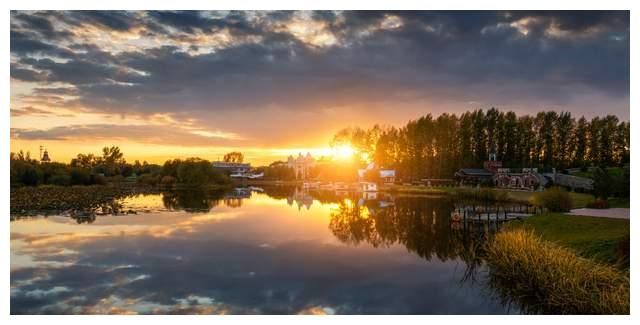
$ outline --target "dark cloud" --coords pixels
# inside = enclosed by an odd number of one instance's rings
[[[193,133],[188,130],[171,127],[148,125],[129,125],[107,124],[93,124],[89,125],[76,125],[62,126],[44,130],[36,129],[25,129],[11,128],[11,138],[26,140],[75,140],[98,139],[134,139],[142,143],[171,145],[192,146],[228,145],[231,140],[220,136],[204,136]],[[24,108],[20,111],[15,111],[19,114],[24,112]]]
[[[629,46],[629,13],[605,11],[592,12],[542,11],[487,12],[405,11],[383,12],[376,11],[312,12],[304,19],[299,11],[206,13],[197,11],[155,12],[72,12],[50,13],[46,20],[54,24],[58,20],[77,25],[90,24],[112,30],[125,31],[137,26],[139,35],[154,40],[163,37],[178,42],[135,48],[122,43],[122,51],[115,52],[87,39],[64,45],[43,43],[34,35],[49,28],[42,13],[30,21],[23,12],[12,14],[11,51],[15,58],[11,73],[13,79],[63,83],[75,89],[76,97],[67,103],[106,112],[150,114],[161,112],[180,112],[209,123],[219,112],[273,108],[311,112],[334,107],[387,107],[418,106],[425,101],[466,110],[468,101],[485,106],[503,105],[536,111],[551,106],[579,112],[583,109],[594,111],[596,107],[580,107],[582,94],[598,97],[598,104],[610,100],[621,117],[628,117],[630,51]],[[295,18],[322,24],[307,30],[286,29]],[[232,37],[212,50],[210,41],[202,38],[227,31]],[[26,23],[14,28],[14,20]],[[322,43],[333,36],[334,41]]]
[[[89,10],[84,10],[80,11],[71,11],[60,15],[62,20],[73,24],[81,25],[85,24],[99,26],[118,31],[126,31],[131,29],[136,26],[140,25],[140,23],[136,18],[134,13],[123,11],[90,10]]]

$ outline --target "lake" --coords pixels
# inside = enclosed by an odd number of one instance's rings
[[[453,226],[449,220],[454,205],[448,197],[395,196],[384,194],[308,193],[296,188],[239,189],[229,192],[190,191],[131,196],[111,202],[116,209],[99,210],[97,214],[70,212],[30,216],[11,216],[11,314],[424,314],[494,314],[519,313],[518,308],[505,302],[489,280],[475,251],[487,235],[487,229],[470,229]]]

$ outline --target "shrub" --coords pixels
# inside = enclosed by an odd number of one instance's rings
[[[507,299],[516,301],[525,312],[575,314],[630,314],[630,287],[629,277],[613,267],[599,264],[591,260],[580,257],[570,249],[560,247],[553,243],[541,240],[530,231],[520,229],[498,233],[487,247],[486,257],[492,282]]]
[[[532,199],[532,203],[538,207],[545,208],[553,212],[569,212],[573,205],[573,200],[569,194],[565,189],[558,187],[553,187],[541,192],[535,193]]]
[[[70,172],[71,182],[72,185],[87,185],[91,183],[90,172],[86,169],[77,167],[73,167]]]
[[[160,178],[159,175],[143,174],[137,178],[137,183],[139,184],[152,186],[156,186],[158,183]]]
[[[605,209],[609,208],[609,204],[608,200],[605,200],[599,199],[588,203],[586,206],[587,208],[598,209]]]
[[[175,177],[171,176],[163,176],[160,181],[160,183],[164,186],[173,186],[176,182],[177,181]]]
[[[54,185],[65,186],[70,185],[71,183],[71,178],[69,175],[63,174],[55,174],[49,177],[49,183]]]

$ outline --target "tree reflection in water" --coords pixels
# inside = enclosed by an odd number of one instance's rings
[[[208,212],[212,209],[221,205],[232,208],[237,208],[242,206],[242,200],[247,199],[251,197],[251,191],[246,189],[235,189],[230,191],[224,190],[215,190],[199,189],[171,191],[166,191],[162,193],[162,200],[165,208],[172,210],[182,210],[188,212]]]
[[[397,244],[403,245],[410,251],[428,260],[435,257],[442,261],[462,259],[467,267],[463,281],[469,280],[473,281],[478,269],[482,264],[483,244],[488,236],[494,228],[481,227],[468,229],[458,224],[451,224],[450,215],[454,207],[452,200],[445,197],[432,198],[424,197],[400,197],[371,200],[365,200],[352,196],[337,201],[338,207],[331,212],[329,228],[339,241],[352,245],[358,245],[365,242],[375,247],[387,247]]]

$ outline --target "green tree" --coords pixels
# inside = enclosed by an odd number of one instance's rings
[[[233,163],[242,163],[244,159],[244,157],[242,153],[241,152],[237,152],[233,151],[235,152],[230,152],[224,155],[223,160],[224,162]]]

